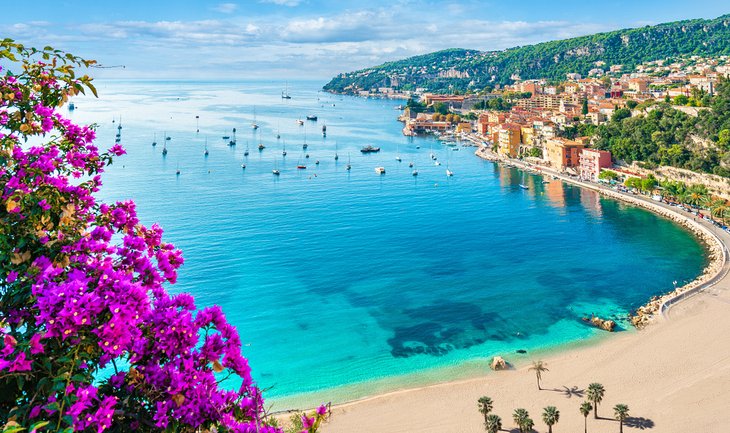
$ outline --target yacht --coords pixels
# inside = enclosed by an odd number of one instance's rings
[[[383,167],[376,167],[375,170],[375,172],[382,175],[383,174],[385,174],[385,168]]]
[[[376,153],[380,151],[380,147],[374,147],[371,145],[369,145],[362,148],[360,149],[361,153]]]

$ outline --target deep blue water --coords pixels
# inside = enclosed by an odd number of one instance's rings
[[[120,115],[123,123],[122,142],[129,152],[105,173],[104,200],[135,199],[143,223],[159,222],[166,229],[166,239],[183,249],[186,262],[172,291],[193,292],[199,306],[218,303],[240,331],[255,377],[270,398],[283,399],[314,391],[341,399],[368,395],[380,378],[378,390],[419,381],[418,377],[445,379],[471,367],[484,368],[490,355],[551,348],[595,336],[599,333],[579,320],[590,313],[622,316],[654,295],[672,289],[672,281],[692,280],[706,263],[698,241],[676,225],[650,213],[556,181],[542,184],[544,178],[479,160],[468,147],[454,151],[428,138],[404,139],[393,107],[401,102],[337,96],[316,92],[321,83],[289,83],[292,100],[281,100],[282,82],[99,82],[100,99],[80,98],[71,117],[80,122],[98,123],[99,146],[112,145]],[[230,148],[221,137],[236,127],[237,146]],[[382,147],[379,154],[363,155],[358,150],[367,143]],[[165,132],[171,137],[166,158],[161,155]],[[318,114],[319,122],[296,123],[308,114]],[[260,136],[250,127],[255,109]],[[408,165],[412,160],[421,174],[414,178]],[[432,165],[430,149],[444,165]],[[305,128],[310,158],[304,158]],[[374,167],[385,166],[387,173],[380,177]],[[321,124],[327,124],[327,138],[320,133]],[[267,148],[260,152],[255,147],[261,140]],[[248,140],[251,155],[242,157]],[[307,170],[296,170],[298,163],[307,163]],[[206,136],[210,155],[203,156]],[[444,175],[447,163],[455,176]],[[344,393],[333,388],[350,385]],[[344,169],[350,156],[352,171]],[[289,155],[282,159],[284,142]],[[282,173],[273,177],[274,166]]]

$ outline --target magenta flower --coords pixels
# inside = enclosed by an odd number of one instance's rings
[[[41,334],[36,333],[31,338],[29,343],[30,345],[30,350],[31,354],[37,354],[42,353],[44,352],[44,348],[40,341],[42,337]]]
[[[12,364],[9,370],[11,372],[17,371],[19,372],[26,371],[30,371],[31,367],[32,361],[26,358],[25,352],[21,352],[16,358]]]

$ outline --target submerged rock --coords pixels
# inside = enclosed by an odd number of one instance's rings
[[[612,320],[604,320],[596,316],[591,316],[590,319],[584,317],[583,320],[595,326],[600,329],[610,332],[614,331],[616,326],[616,322]]]

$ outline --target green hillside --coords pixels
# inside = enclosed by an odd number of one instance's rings
[[[687,55],[701,55],[705,56],[730,55],[730,14],[710,20],[694,19],[632,29],[627,29],[509,49],[502,51],[482,52],[474,50],[450,49],[388,63],[358,71],[340,74],[324,86],[324,90],[339,93],[350,93],[380,87],[394,87],[404,90],[412,90],[418,87],[424,87],[433,92],[480,90],[489,85],[512,83],[515,73],[522,79],[545,78],[551,80],[564,80],[567,73],[575,72],[585,76],[600,61],[605,62],[604,70],[611,65],[622,65],[630,69],[643,62]]]

